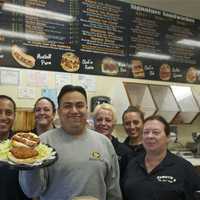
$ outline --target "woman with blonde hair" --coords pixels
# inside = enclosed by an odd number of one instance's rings
[[[96,106],[93,114],[94,120],[94,127],[96,131],[104,135],[109,138],[113,145],[118,157],[120,168],[121,170],[121,162],[120,162],[123,156],[124,156],[131,153],[131,149],[130,149],[125,145],[123,143],[119,142],[117,138],[112,135],[114,129],[117,122],[116,113],[115,109],[114,108],[111,104],[105,103],[104,103]]]

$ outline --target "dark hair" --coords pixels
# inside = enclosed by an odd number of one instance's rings
[[[147,117],[144,121],[145,124],[148,120],[149,121],[156,120],[160,122],[164,125],[164,129],[166,136],[169,136],[170,134],[170,128],[169,124],[164,117],[163,117],[159,115],[154,115]]]
[[[122,117],[122,121],[124,122],[124,118],[126,113],[133,112],[139,113],[140,117],[144,123],[144,114],[140,109],[139,107],[135,106],[129,106],[123,113]]]
[[[14,109],[14,113],[16,110],[16,104],[14,100],[10,97],[6,95],[0,95],[0,99],[6,99],[11,101],[13,105]]]
[[[46,97],[39,97],[41,98],[37,99],[34,105],[34,111],[35,113],[36,106],[39,101],[44,99],[50,102],[52,106],[53,113],[57,112],[56,111],[56,107],[54,103],[50,98]]]
[[[87,96],[86,91],[83,87],[79,86],[70,85],[66,85],[64,86],[63,86],[59,93],[57,100],[58,102],[58,108],[60,105],[61,99],[64,95],[65,94],[71,92],[78,92],[82,94],[85,98],[85,99],[87,103]]]

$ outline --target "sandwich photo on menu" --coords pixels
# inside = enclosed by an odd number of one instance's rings
[[[139,60],[135,59],[131,61],[131,65],[132,73],[134,78],[143,78],[145,77],[144,68],[142,62]]]
[[[194,67],[189,67],[186,73],[186,78],[187,82],[193,83],[194,82],[197,80],[198,72],[196,68]]]
[[[168,64],[162,64],[160,67],[159,74],[160,80],[162,80],[167,81],[171,79],[171,66]]]
[[[109,57],[105,57],[102,61],[101,68],[102,72],[109,75],[115,75],[117,74],[119,69],[118,70],[118,65],[117,63],[113,58]]]

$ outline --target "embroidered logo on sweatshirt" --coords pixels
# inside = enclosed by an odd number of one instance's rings
[[[93,160],[102,160],[101,155],[99,152],[94,151],[90,153],[90,158],[88,159]]]

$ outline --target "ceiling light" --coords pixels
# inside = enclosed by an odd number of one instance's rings
[[[0,53],[1,51],[10,52],[12,47],[8,45],[0,45]],[[20,45],[20,49],[24,50],[22,51],[25,52],[27,51],[25,47],[21,47]]]
[[[0,45],[0,52],[3,51],[5,51],[10,52],[11,50],[11,46],[5,45]]]
[[[47,38],[41,35],[33,34],[32,34],[21,32],[7,31],[9,30],[0,29],[0,35],[7,37],[16,38],[29,40],[34,41],[46,41],[47,39]]]
[[[171,56],[162,54],[158,54],[143,52],[140,52],[136,53],[136,56],[139,57],[149,58],[163,60],[167,60],[171,59]]]
[[[200,47],[200,41],[188,39],[183,39],[176,42],[179,44],[183,44],[184,45],[196,47]]]
[[[48,10],[34,8],[22,6],[20,5],[11,4],[7,3],[4,3],[2,7],[2,10],[18,13],[28,15],[44,18],[56,20],[61,21],[70,22],[72,22],[76,19],[73,16],[62,14],[50,11],[46,11]]]

